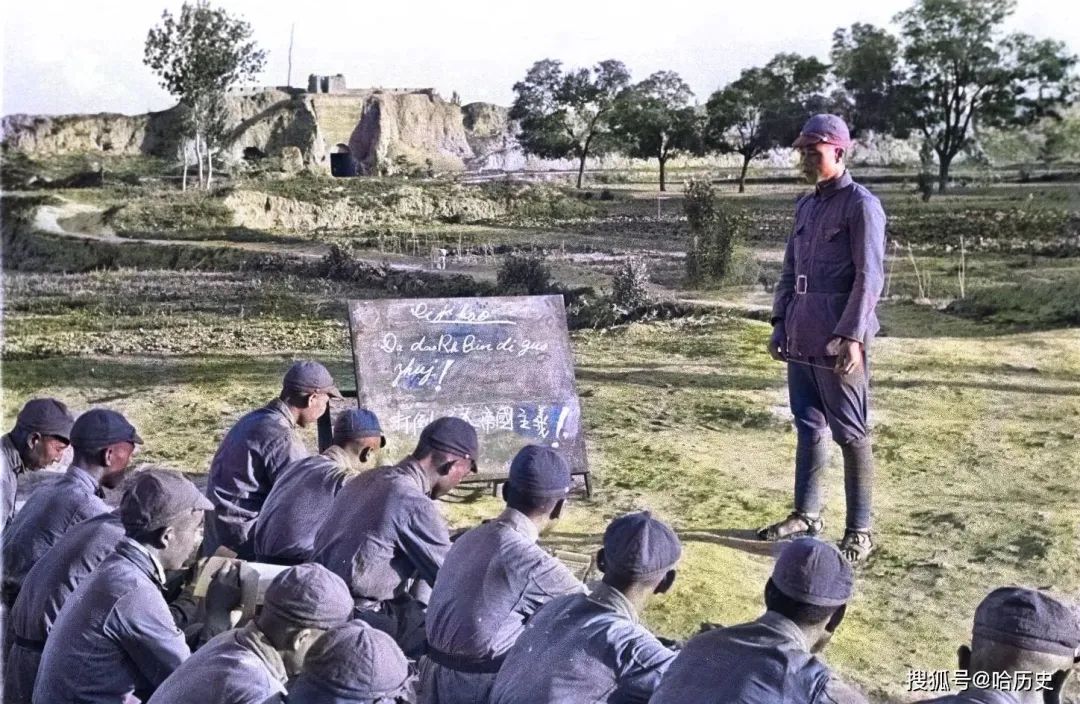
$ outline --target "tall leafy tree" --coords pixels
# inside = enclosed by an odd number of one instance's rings
[[[1066,51],[1062,43],[1004,31],[1004,22],[1016,10],[1014,0],[919,0],[912,7],[896,16],[895,21],[901,28],[902,54],[913,99],[913,120],[936,155],[938,163],[938,192],[946,191],[950,166],[957,155],[972,146],[976,128],[1026,125],[1039,118],[1057,116],[1059,109],[1073,100],[1077,85],[1073,70],[1078,59]]]
[[[519,141],[526,152],[545,158],[576,158],[579,162],[577,188],[581,188],[585,163],[588,156],[605,154],[615,143],[611,138],[610,119],[617,98],[630,82],[630,74],[623,63],[612,59],[601,62],[592,68],[581,68],[564,72],[560,61],[545,59],[535,63],[529,70],[524,79],[514,85],[515,99],[508,116],[519,123]]]
[[[888,31],[868,24],[857,23],[848,28],[838,28],[833,35],[831,73],[840,90],[835,95],[836,108],[844,114],[855,135],[871,131],[888,133],[904,138],[911,132],[910,113],[911,90],[906,83],[900,60],[901,45],[898,39]]]
[[[783,53],[777,55],[764,66],[744,69],[738,79],[712,94],[706,104],[705,147],[721,153],[735,153],[743,157],[739,180],[739,192],[745,192],[745,179],[750,162],[775,147],[789,146],[797,136],[801,125],[810,115],[825,110],[829,104],[824,92],[828,67],[816,58]]]
[[[656,158],[659,164],[659,190],[666,191],[666,163],[675,154],[698,151],[700,143],[698,114],[690,104],[693,94],[689,87],[674,71],[658,71],[622,93],[612,113],[612,131],[623,144],[624,151],[631,157],[645,159]]]
[[[159,76],[161,86],[178,99],[185,113],[185,123],[189,124],[199,165],[200,184],[204,184],[203,171],[203,158],[207,167],[205,184],[208,189],[212,178],[212,155],[215,144],[225,133],[225,95],[229,89],[254,77],[265,65],[266,52],[259,49],[251,38],[253,33],[250,24],[242,19],[230,16],[225,10],[213,7],[204,0],[193,3],[184,2],[177,18],[165,9],[160,24],[149,30],[144,49],[144,63]]]

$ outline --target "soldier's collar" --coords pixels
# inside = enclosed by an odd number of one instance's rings
[[[779,632],[790,640],[794,642],[804,651],[810,652],[810,644],[807,640],[805,634],[799,626],[789,619],[778,612],[769,610],[757,620],[759,623]]]
[[[508,507],[495,520],[506,525],[525,536],[531,542],[536,542],[539,537],[539,531],[536,525],[529,517],[513,508]]]
[[[404,475],[411,477],[416,480],[421,491],[425,495],[430,497],[432,487],[426,471],[422,468],[417,460],[410,456],[405,459],[397,466],[399,471]]]
[[[288,405],[282,400],[278,398],[267,404],[266,408],[281,413],[287,420],[290,426],[294,428],[297,426],[296,422]]]
[[[22,474],[26,469],[21,454],[12,439],[10,434],[5,434],[0,441],[0,446],[2,446],[2,451],[10,456],[14,461],[11,465],[11,470],[17,475]]]
[[[591,601],[607,608],[623,616],[636,624],[639,623],[639,618],[633,603],[620,591],[601,581],[592,590],[587,598]]]
[[[334,464],[338,473],[342,476],[346,477],[356,475],[364,471],[365,467],[360,461],[358,457],[346,451],[338,445],[331,445],[322,452],[323,456]]]
[[[843,173],[838,176],[826,181],[819,183],[815,186],[815,194],[821,198],[826,198],[834,194],[838,191],[848,186],[853,182],[849,172],[845,169]]]
[[[165,584],[167,576],[163,566],[160,561],[147,547],[130,537],[125,536],[120,540],[131,550],[139,554],[149,562],[152,569],[148,571],[149,575],[156,580],[162,588]]]
[[[282,657],[266,636],[257,626],[255,622],[251,621],[246,626],[235,631],[237,643],[251,652],[259,658],[273,678],[283,685],[289,679]]]
[[[89,490],[100,497],[103,493],[98,480],[92,475],[84,469],[74,464],[70,464],[66,472],[67,475],[76,481],[82,484]]]

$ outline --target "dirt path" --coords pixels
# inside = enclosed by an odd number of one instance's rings
[[[319,242],[304,243],[240,242],[225,240],[190,240],[131,237],[119,237],[105,222],[105,209],[95,205],[77,202],[60,198],[64,201],[59,205],[43,205],[38,208],[31,224],[36,230],[53,235],[115,244],[136,243],[154,246],[184,246],[201,248],[216,247],[225,247],[258,253],[274,253],[308,259],[318,259],[330,252],[330,246]],[[414,259],[399,255],[384,254],[378,257],[353,254],[358,261],[375,266],[387,264],[394,270],[466,275],[485,280],[495,280],[495,271],[477,266],[453,266],[448,263],[444,270],[416,263]]]

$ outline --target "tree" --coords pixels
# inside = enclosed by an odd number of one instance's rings
[[[513,86],[516,97],[509,114],[510,118],[519,122],[518,138],[525,152],[544,158],[576,158],[579,162],[577,187],[581,189],[585,162],[588,156],[603,154],[611,148],[610,116],[617,97],[629,85],[630,74],[622,62],[615,60],[602,61],[591,69],[583,68],[564,73],[560,61],[545,59],[534,63],[523,80]]]
[[[764,66],[743,70],[739,78],[710,97],[706,105],[705,147],[723,153],[736,153],[744,157],[739,180],[739,193],[745,192],[745,180],[749,163],[772,148],[789,146],[797,136],[801,126],[810,115],[825,110],[829,103],[823,94],[827,67],[814,57],[804,57],[794,54],[778,54]]]
[[[918,0],[913,7],[897,15],[894,21],[901,26],[902,52],[913,101],[913,122],[929,142],[938,160],[938,192],[946,191],[950,166],[955,156],[969,146],[977,128],[1028,125],[1041,117],[1058,115],[1058,109],[1072,101],[1076,86],[1073,70],[1078,58],[1067,53],[1060,42],[1036,39],[1026,34],[1004,35],[1003,23],[1015,10],[1014,0]]]
[[[225,133],[225,94],[232,87],[254,77],[265,65],[266,52],[258,49],[251,39],[252,29],[247,21],[229,16],[223,9],[213,8],[204,0],[193,3],[184,2],[178,19],[167,10],[163,11],[161,24],[150,29],[144,49],[144,63],[159,76],[161,86],[180,101],[190,127],[189,138],[193,139],[200,172],[200,185],[204,185],[203,172],[203,157],[207,167],[205,185],[209,189],[212,176],[212,153]]]
[[[627,156],[644,159],[655,158],[659,161],[659,190],[666,191],[666,162],[676,153],[698,151],[700,142],[698,126],[699,120],[695,108],[689,105],[693,95],[689,87],[675,72],[660,70],[621,94],[613,110],[611,119],[612,131],[623,144]]]
[[[833,35],[831,72],[840,89],[834,96],[839,110],[845,117],[854,134],[863,134],[869,131],[885,132],[904,139],[911,133],[910,112],[911,89],[904,81],[904,74],[900,65],[900,41],[886,30],[868,24],[856,23],[848,29],[838,28]]]

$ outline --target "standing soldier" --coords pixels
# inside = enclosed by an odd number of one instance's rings
[[[829,456],[828,430],[843,452],[847,508],[846,529],[839,548],[852,563],[867,558],[874,546],[871,536],[871,501],[874,470],[868,424],[869,396],[869,346],[879,327],[875,309],[883,284],[885,217],[878,198],[852,180],[845,163],[851,143],[847,126],[838,116],[817,114],[805,124],[794,146],[801,149],[804,174],[816,182],[815,191],[801,198],[796,205],[795,228],[787,244],[782,273],[776,289],[771,321],[774,329],[767,349],[774,359],[786,361],[790,404],[797,432],[794,510],[787,518],[758,531],[759,538],[771,541],[800,536],[814,536],[821,532],[823,499],[821,484]]]
[[[314,424],[327,409],[330,397],[341,397],[328,370],[321,364],[311,361],[297,361],[286,373],[279,398],[243,416],[227,433],[212,461],[206,490],[207,496],[214,505],[214,511],[208,515],[203,555],[212,555],[221,545],[235,552],[241,559],[252,559],[254,555],[251,531],[273,484],[282,468],[310,454],[296,430]]]

